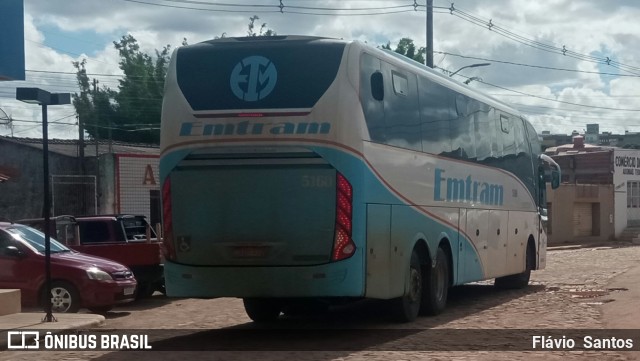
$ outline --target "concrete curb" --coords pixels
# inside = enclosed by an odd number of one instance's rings
[[[618,290],[606,297],[615,301],[603,304],[602,309],[602,320],[606,328],[617,329],[637,329],[640,324],[640,314],[637,313],[640,306],[640,263],[624,272],[613,277],[607,284],[607,289]]]
[[[557,250],[569,250],[591,248],[614,248],[631,247],[635,247],[639,245],[631,242],[587,242],[580,244],[559,244],[547,245],[547,249],[552,251]]]
[[[53,333],[58,333],[66,330],[94,328],[105,324],[105,316],[94,314],[55,314],[54,316],[58,322],[43,322],[44,313],[18,313],[2,316],[0,316],[0,350],[7,350],[8,346],[8,332],[17,331],[25,331],[32,330],[49,331]],[[32,334],[27,340],[32,340],[34,336]]]
[[[547,247],[548,252],[549,251],[563,250],[567,250],[580,249],[584,247],[580,245],[568,245],[566,246],[555,246]]]

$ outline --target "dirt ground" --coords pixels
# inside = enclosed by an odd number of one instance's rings
[[[397,324],[390,320],[382,302],[367,302],[335,309],[327,314],[301,317],[285,317],[275,325],[259,327],[250,322],[239,299],[225,298],[209,300],[197,299],[172,299],[157,295],[150,299],[118,308],[108,314],[106,323],[98,332],[116,333],[134,329],[150,333],[156,351],[28,352],[1,352],[0,360],[182,360],[356,360],[531,360],[623,360],[640,359],[638,352],[618,351],[495,351],[496,347],[503,349],[505,336],[514,346],[535,333],[554,334],[597,333],[601,335],[630,337],[640,347],[640,247],[597,247],[549,251],[546,270],[533,272],[531,286],[524,290],[500,291],[487,282],[463,286],[452,290],[447,310],[437,317],[422,317],[410,324]],[[430,351],[435,344],[442,345],[445,351]]]

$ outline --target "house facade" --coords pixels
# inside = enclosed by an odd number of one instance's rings
[[[571,144],[547,149],[546,154],[551,156],[560,165],[562,173],[562,182],[561,187],[553,191],[548,188],[547,207],[549,214],[549,242],[553,244],[573,242],[618,240],[627,237],[634,237],[640,234],[640,150],[627,149],[589,145],[578,135]]]
[[[134,144],[100,142],[96,143],[84,142],[84,152],[80,152],[78,140],[59,140],[53,139],[48,141],[51,205],[51,215],[84,215],[126,213],[144,214],[153,224],[160,223],[158,172],[159,147]],[[43,155],[41,139],[21,138],[0,136],[0,167],[15,170],[13,175],[0,184],[0,218],[11,220],[43,217]]]

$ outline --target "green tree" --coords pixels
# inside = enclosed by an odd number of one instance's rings
[[[92,83],[89,78],[86,71],[86,59],[72,63],[77,70],[76,75],[80,92],[73,95],[73,104],[79,117],[80,121],[84,124],[85,130],[93,139],[106,139],[109,134],[109,130],[104,120],[116,118],[116,110],[114,106],[114,100],[115,92],[107,87],[99,88],[96,80]]]
[[[399,40],[399,41],[395,49],[392,50],[400,54],[401,54],[418,62],[424,65],[425,61],[426,47],[420,47],[417,51],[413,40],[409,38],[403,38]],[[384,49],[391,50],[391,42],[389,42],[385,45],[382,45],[381,48]]]
[[[139,45],[133,36],[127,34],[118,42],[114,42],[114,46],[118,51],[121,59],[119,65],[125,76],[119,82],[118,91],[115,95],[117,116],[114,120],[118,123],[113,132],[118,132],[117,139],[126,141],[148,143],[158,143],[164,81],[170,57],[171,46],[164,46],[160,51],[156,50],[153,57],[141,51]]]
[[[86,71],[86,60],[73,63],[80,92],[73,95],[73,104],[80,119],[85,126],[85,130],[92,138],[101,140],[110,139],[120,141],[153,144],[158,144],[164,82],[170,58],[171,49],[170,44],[150,55],[142,51],[136,39],[131,35],[127,35],[113,43],[120,56],[119,66],[125,75],[119,81],[118,89],[114,90],[104,86],[98,87],[95,80],[91,82]],[[256,22],[259,16],[254,16],[249,19],[247,36],[275,36],[276,32],[268,28],[266,23],[262,23],[258,30]],[[223,34],[214,38],[225,38],[227,34]],[[187,45],[187,39],[183,38],[182,45]]]
[[[271,29],[267,28],[267,24],[263,23],[260,27],[259,32],[255,33],[255,21],[261,19],[256,15],[254,15],[254,16],[250,18],[250,21],[248,25],[248,29],[247,34],[249,37],[262,36],[275,36],[277,35],[275,31]],[[224,37],[225,33],[224,32],[222,37]]]
[[[86,60],[72,63],[76,69],[76,75],[80,93],[73,94],[73,104],[80,119],[85,126],[86,132],[94,139],[109,139],[121,141],[154,144],[159,144],[159,131],[164,81],[170,57],[171,48],[168,44],[153,57],[141,51],[136,39],[131,35],[126,35],[113,44],[120,54],[120,61],[119,66],[124,75],[119,84],[117,91],[104,86],[100,88],[90,81],[86,71]]]

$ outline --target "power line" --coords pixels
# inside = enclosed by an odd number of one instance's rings
[[[579,110],[561,108],[538,105],[526,104],[514,102],[510,102],[509,104],[519,109],[524,108],[528,108],[522,112],[553,116],[568,117],[573,117],[582,118],[603,120],[622,121],[622,122],[627,121],[633,122],[637,124],[637,119],[634,117],[623,116],[617,117],[609,117],[605,116],[597,115],[597,113],[588,113],[584,114]],[[556,113],[545,112],[541,109],[547,109],[555,111]],[[540,110],[536,112],[528,109],[529,108],[535,108]]]
[[[27,69],[26,72],[41,73],[56,74],[73,75],[77,75],[77,72],[71,72],[55,71],[35,70]],[[113,74],[93,73],[87,73],[86,75],[94,76],[115,77],[124,77],[124,75]],[[143,76],[139,76],[137,77],[141,77]]]
[[[41,127],[38,125],[35,126],[29,127],[30,128],[20,130],[16,130],[12,131],[12,134],[16,134],[28,132],[37,129]]]
[[[499,26],[493,23],[492,19],[486,20],[456,8],[452,2],[450,9],[450,14],[466,21],[489,30],[497,34],[524,45],[552,53],[570,57],[581,60],[610,66],[636,75],[640,75],[633,71],[640,71],[640,67],[632,66],[620,63],[607,57],[600,57],[578,53],[569,49],[564,45],[561,47],[536,41],[515,33],[505,28]]]
[[[77,125],[76,123],[72,123],[60,122],[58,120],[64,119],[69,117],[65,117],[57,120],[51,121],[46,122],[50,124],[67,125]],[[43,122],[41,121],[24,120],[18,119],[14,119],[11,121],[15,122],[24,123],[35,123],[40,124]],[[75,116],[75,114],[72,115]]]
[[[311,7],[307,6],[284,5],[282,1],[277,5],[253,4],[222,3],[216,3],[199,1],[189,0],[163,0],[166,2],[201,5],[211,6],[232,7],[240,7],[286,9],[285,8],[312,10],[331,10],[335,11],[348,10],[386,10],[410,7],[413,8],[414,4],[377,7],[346,8]]]
[[[427,6],[419,4],[415,1],[410,2],[406,5],[399,5],[375,7],[340,8],[330,7],[284,5],[283,1],[276,5],[254,4],[209,3],[200,1],[178,0],[165,0],[163,1],[175,3],[211,6],[206,8],[201,7],[183,6],[149,2],[140,0],[121,0],[128,2],[153,6],[202,11],[232,13],[285,13],[303,15],[336,16],[386,15],[410,12],[416,12],[418,8]],[[237,8],[246,8],[251,10],[241,10]],[[444,7],[440,9],[448,9]],[[443,13],[446,11],[438,11]]]
[[[102,129],[108,129],[120,131],[132,132],[143,131],[156,130],[160,130],[160,127],[156,126],[159,124],[150,124],[152,123],[144,124],[113,125],[109,126],[101,125],[97,125],[93,123],[85,123],[85,126],[93,128],[96,127]],[[56,121],[50,121],[47,123],[58,125],[77,126],[77,123],[68,123]],[[30,123],[41,124],[41,121],[36,121],[26,120],[14,119],[11,121],[22,123]],[[145,128],[128,129],[126,128],[137,127],[139,126],[145,126]],[[58,119],[58,120],[70,117],[71,116],[75,116],[75,114],[62,118]]]
[[[447,52],[438,51],[434,51],[434,53],[442,54],[447,55],[468,59],[487,61],[504,64],[535,68],[551,70],[581,73],[593,74],[609,76],[630,77],[640,77],[640,75],[632,74],[619,74],[602,72],[590,71],[586,71],[574,69],[561,68],[538,65],[520,63],[508,61],[492,59],[458,54]]]
[[[489,83],[478,78],[477,81],[483,84],[500,89],[511,92],[539,99],[565,104],[594,109],[611,110],[615,111],[619,111],[640,112],[640,109],[634,109],[616,108],[610,107],[596,106],[565,101],[544,97],[515,90]]]
[[[155,6],[172,8],[183,9],[195,10],[204,11],[218,12],[239,13],[280,13],[280,11],[278,10],[263,11],[261,10],[255,11],[257,10],[237,10],[219,9],[201,8],[197,8],[185,6],[169,5],[168,4],[152,3],[136,0],[122,0],[122,1],[141,4]]]

